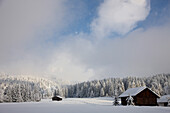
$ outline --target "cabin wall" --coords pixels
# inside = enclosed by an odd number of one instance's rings
[[[146,89],[144,90],[137,95],[135,97],[135,105],[139,105],[150,106],[156,106],[157,104],[157,97],[153,92],[148,89]]]

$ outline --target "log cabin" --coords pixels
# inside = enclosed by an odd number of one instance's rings
[[[126,102],[127,96],[128,98],[130,94],[132,96],[134,100],[133,99],[134,105],[143,106],[154,106],[158,105],[157,102],[157,98],[160,98],[160,96],[150,89],[146,87],[135,87],[137,88],[132,88],[128,89],[118,97],[122,99],[121,100],[122,105],[127,105],[127,100]]]

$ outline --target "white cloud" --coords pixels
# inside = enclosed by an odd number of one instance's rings
[[[60,66],[57,69],[61,69],[62,66],[66,68],[63,68],[65,72],[61,75],[72,80],[78,78],[82,80],[93,79],[97,79],[107,77],[112,77],[135,76],[145,76],[163,73],[169,73],[170,68],[170,59],[169,61],[170,54],[169,49],[170,47],[169,42],[170,44],[169,32],[170,24],[163,26],[151,28],[145,31],[141,29],[134,31],[124,38],[104,39],[97,43],[84,39],[88,35],[79,35],[75,37],[70,41],[67,41],[60,47],[65,49],[58,53],[65,53],[61,55],[61,59],[56,58],[56,62],[54,67]],[[87,73],[83,70],[91,70],[90,73]],[[70,78],[69,74],[74,78]]]
[[[48,66],[46,71],[47,75],[50,74],[52,76],[58,76],[56,77],[72,81],[84,81],[89,79],[89,78],[94,76],[94,73],[92,69],[88,68],[83,64],[76,59],[77,57],[73,56],[75,55],[71,56],[73,55],[68,53],[70,52],[62,51],[60,52],[56,52],[52,57],[51,61]]]
[[[96,42],[90,41],[88,39],[84,39],[91,37],[91,35],[81,34],[74,36],[67,36],[71,40],[67,40],[54,50],[54,54],[50,57],[51,61],[48,66],[48,72],[61,78],[72,80],[82,80],[80,81],[91,79],[96,79],[108,77],[113,77],[136,76],[145,76],[163,73],[169,73],[170,68],[170,54],[169,50],[170,46],[170,40],[169,36],[170,36],[169,30],[170,28],[170,24],[168,24],[163,26],[151,28],[145,31],[141,29],[134,31],[125,37],[123,38],[104,39]]]
[[[148,16],[150,9],[149,0],[104,0],[104,1],[100,6],[98,10],[98,17],[95,19],[94,20],[91,25],[92,29],[92,33],[93,31],[99,38],[107,36],[111,34],[112,33],[123,35],[127,33],[135,27],[137,22],[144,20]]]
[[[68,13],[68,9],[65,5],[65,0],[23,0],[2,0],[0,3],[0,53],[1,51],[0,58],[0,71],[3,72],[12,74],[39,73],[43,70],[48,63],[48,55],[52,51],[53,45],[45,41],[52,37],[54,33],[56,34],[62,30],[67,26],[68,22],[68,18],[65,18]]]
[[[6,56],[17,54],[17,51],[19,51],[18,53],[23,49],[28,49],[28,46],[32,45],[36,43],[37,44],[43,40],[48,37],[50,37],[50,34],[53,33],[54,27],[56,31],[61,30],[64,25],[65,9],[65,7],[63,7],[62,8],[64,0],[63,2],[59,0],[25,0],[27,1],[19,0],[14,0],[16,1],[10,0],[3,0],[5,1],[1,1],[0,10],[0,50],[3,55],[4,56],[0,56],[2,61],[2,59],[6,59]]]
[[[55,27],[51,25],[55,25],[56,28],[56,24],[60,27],[62,27],[61,23],[63,23],[62,19],[64,18],[64,9],[62,6],[62,2],[58,0],[59,1],[49,0],[50,1],[42,0],[31,1],[33,0],[26,1],[18,0],[13,1],[5,0],[6,1],[2,1],[0,9],[1,21],[0,20],[1,28],[1,40],[2,38],[4,39],[8,38],[8,42],[9,41],[11,41],[9,39],[15,39],[17,41],[27,38],[36,38],[30,35],[35,35],[35,32],[37,32],[37,29],[44,30],[39,28],[47,27],[45,28],[48,29],[48,27]]]
[[[105,39],[97,42],[93,42],[86,39],[83,37],[92,37],[85,34],[81,34],[76,36],[69,37],[70,40],[65,41],[57,50],[60,50],[60,52],[57,52],[58,57],[56,56],[52,57],[54,63],[51,63],[52,70],[57,73],[56,69],[57,70],[62,70],[62,74],[55,74],[65,77],[63,78],[76,79],[77,81],[77,78],[86,80],[91,78],[110,77],[117,77],[128,76],[128,75],[132,76],[136,76],[151,75],[161,73],[169,73],[170,62],[169,61],[170,54],[169,49],[170,48],[169,44],[170,40],[168,36],[170,35],[169,32],[170,25],[168,25],[159,27],[151,28],[145,31],[143,30],[137,30],[133,32],[127,36],[123,38]],[[91,73],[87,73],[86,70],[91,70]]]

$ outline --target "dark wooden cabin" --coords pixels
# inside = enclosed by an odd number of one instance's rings
[[[131,88],[127,90],[118,97],[122,99],[121,100],[122,105],[127,105],[127,100],[126,102],[127,96],[128,98],[130,94],[132,96],[134,100],[133,101],[135,105],[142,106],[154,106],[158,105],[157,102],[157,98],[160,98],[159,95],[158,95],[150,89],[146,87],[139,87],[135,88]]]
[[[52,97],[52,100],[55,101],[61,101],[62,99],[63,98],[59,96],[56,96]]]

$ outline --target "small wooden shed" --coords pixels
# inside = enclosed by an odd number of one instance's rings
[[[158,105],[161,106],[169,106],[170,108],[170,95],[165,95],[161,97],[159,97],[161,98],[157,100]]]
[[[135,105],[144,106],[154,106],[158,105],[157,102],[157,98],[159,98],[161,97],[150,89],[146,87],[135,87],[137,88],[132,88],[128,89],[118,97],[122,99],[121,100],[122,105],[127,105],[127,100],[126,102],[127,96],[128,98],[130,94],[132,96],[134,100],[133,101]]]
[[[60,96],[56,96],[52,97],[52,100],[55,101],[61,101],[62,99],[62,97]]]

